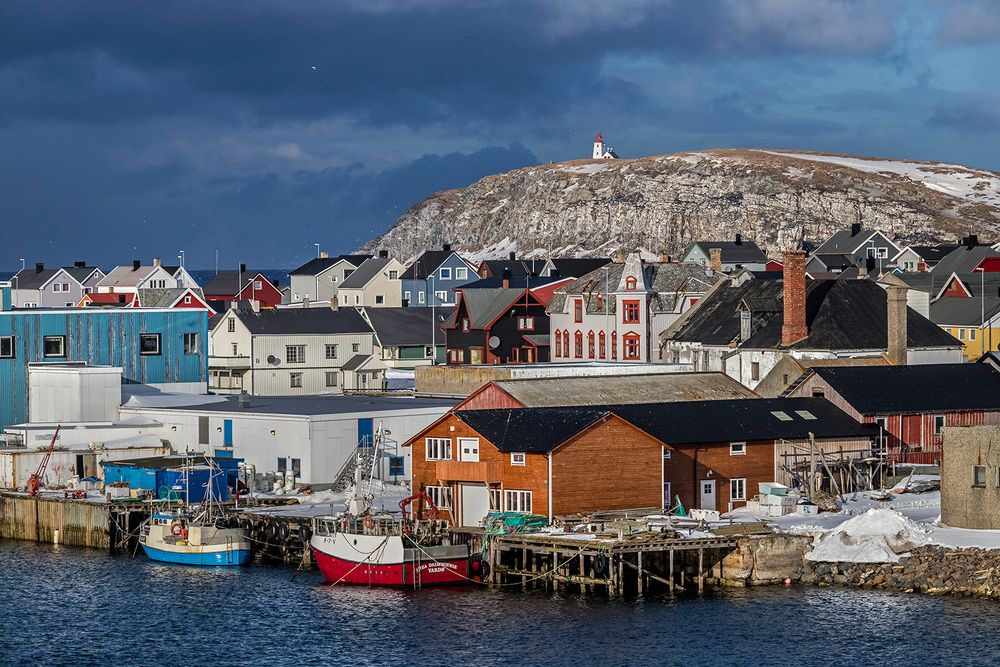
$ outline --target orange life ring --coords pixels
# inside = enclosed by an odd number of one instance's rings
[[[373,518],[370,514],[365,516],[364,521],[364,527],[369,530],[373,528],[374,524]]]
[[[188,538],[188,529],[186,528],[182,528],[180,532],[180,537],[185,540]]]
[[[174,536],[181,536],[182,532],[186,532],[179,521],[176,518],[171,525],[171,534]]]

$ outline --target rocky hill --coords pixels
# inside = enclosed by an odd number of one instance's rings
[[[587,160],[541,165],[486,177],[466,188],[438,192],[409,208],[385,234],[367,243],[365,249],[387,248],[398,257],[412,257],[422,249],[447,243],[475,258],[501,256],[515,249],[521,256],[576,255],[606,255],[620,249],[638,249],[650,255],[677,254],[693,239],[731,239],[736,233],[755,240],[770,254],[795,245],[801,240],[821,241],[837,230],[859,221],[867,228],[881,228],[908,244],[951,240],[971,232],[993,239],[1000,228],[1000,173],[947,164],[878,159],[805,152],[735,149],[681,153],[627,160]]]

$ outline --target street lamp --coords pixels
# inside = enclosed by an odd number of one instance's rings
[[[185,264],[185,251],[180,249],[178,259],[179,257],[181,269],[182,268],[184,268]]]
[[[312,244],[316,247],[316,257],[319,258],[320,256],[320,245],[321,244],[317,243]]]
[[[984,343],[982,339],[983,330],[986,326],[985,317],[985,292],[984,285],[985,267],[979,267],[974,269],[975,272],[979,272],[981,277],[981,287],[980,292],[981,308],[980,343],[982,349]],[[990,351],[992,347],[991,334],[991,329],[988,329],[989,343],[985,351]]]
[[[432,366],[436,364],[436,319],[435,296],[434,289],[435,285],[433,272],[429,277],[431,282],[431,294],[430,294],[432,318],[432,346],[433,350],[432,357]]]

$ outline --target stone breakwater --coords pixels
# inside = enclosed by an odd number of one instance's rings
[[[798,578],[799,583],[821,586],[841,586],[909,593],[914,592],[935,595],[956,595],[1000,599],[1000,551],[977,548],[954,549],[937,546],[924,546],[916,549],[896,564],[855,563],[835,563],[803,561],[802,575]]]

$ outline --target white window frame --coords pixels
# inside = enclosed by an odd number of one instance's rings
[[[397,280],[399,274],[398,270],[390,270],[388,273],[388,278],[391,280]]]
[[[444,267],[439,270],[441,280],[452,280],[452,271],[450,267]]]
[[[236,328],[236,319],[235,317],[231,317],[228,321],[228,332],[233,333],[235,332]]]
[[[418,302],[419,304],[423,304],[426,302],[426,298],[425,294],[423,291],[419,292],[418,293]]]
[[[0,358],[9,359],[14,359],[16,354],[15,345],[15,336],[0,336]],[[2,351],[5,346],[8,351],[6,354]]]
[[[294,372],[289,374],[289,388],[302,388],[303,384],[303,373],[299,372]]]
[[[330,387],[338,387],[337,375],[337,371],[327,371],[325,374],[325,386],[329,388]],[[332,377],[332,382],[330,381]]]
[[[253,289],[256,291],[260,291],[263,287],[263,283],[259,280],[255,280],[253,285]]]
[[[410,303],[411,299],[411,292],[409,291],[405,291],[403,297],[407,302],[408,303]]]
[[[158,333],[148,333],[140,333],[139,347],[141,356],[160,356],[162,351],[161,340],[161,335]],[[150,339],[155,340],[155,349],[147,351],[148,350],[143,350],[143,339]]]
[[[972,488],[986,488],[987,484],[987,466],[974,464],[971,470],[971,480],[970,480]],[[977,483],[977,470],[982,469],[982,484]]]
[[[435,291],[435,297],[442,303],[448,303],[448,291]]]
[[[452,461],[452,438],[425,437],[425,461]]]
[[[298,364],[305,363],[305,345],[285,345],[285,362],[289,364]]]
[[[455,268],[455,280],[468,280],[468,269],[463,267]]]
[[[970,341],[975,341],[977,337],[976,334],[976,329],[974,328],[969,328],[968,339]]]
[[[338,358],[337,351],[338,353],[338,346],[335,342],[334,344],[328,343],[325,346],[325,359],[330,360],[334,360]]]
[[[185,295],[184,298],[184,304],[189,305],[187,304],[191,304],[191,296],[189,295]]]
[[[352,343],[352,352],[357,353],[360,351],[360,344],[358,343]]]
[[[746,478],[730,478],[730,501],[746,501]]]
[[[510,452],[510,465],[513,466],[522,466],[522,467],[526,465],[526,456],[525,452]]]
[[[52,292],[57,293],[62,291],[61,287],[62,287],[60,283],[53,283],[52,288]]]
[[[376,294],[375,297],[375,304],[378,305],[383,305],[385,302],[385,296],[382,294]]]
[[[504,489],[504,511],[523,514],[532,514],[532,492],[527,490]]]
[[[432,358],[437,355],[434,354],[435,350],[434,346],[424,346],[424,354],[425,358]]]
[[[450,486],[434,486],[425,486],[425,491],[433,503],[438,509],[447,510],[452,510],[452,490]]]
[[[183,334],[184,353],[189,355],[196,354],[200,351],[199,336],[198,332],[187,332]]]
[[[730,442],[730,456],[745,456],[747,453],[747,443],[744,441],[738,441],[734,442]]]
[[[43,356],[46,358],[62,358],[66,357],[66,336],[64,335],[43,336]],[[45,346],[48,341],[54,341],[59,340],[59,352],[51,354],[45,351]]]

